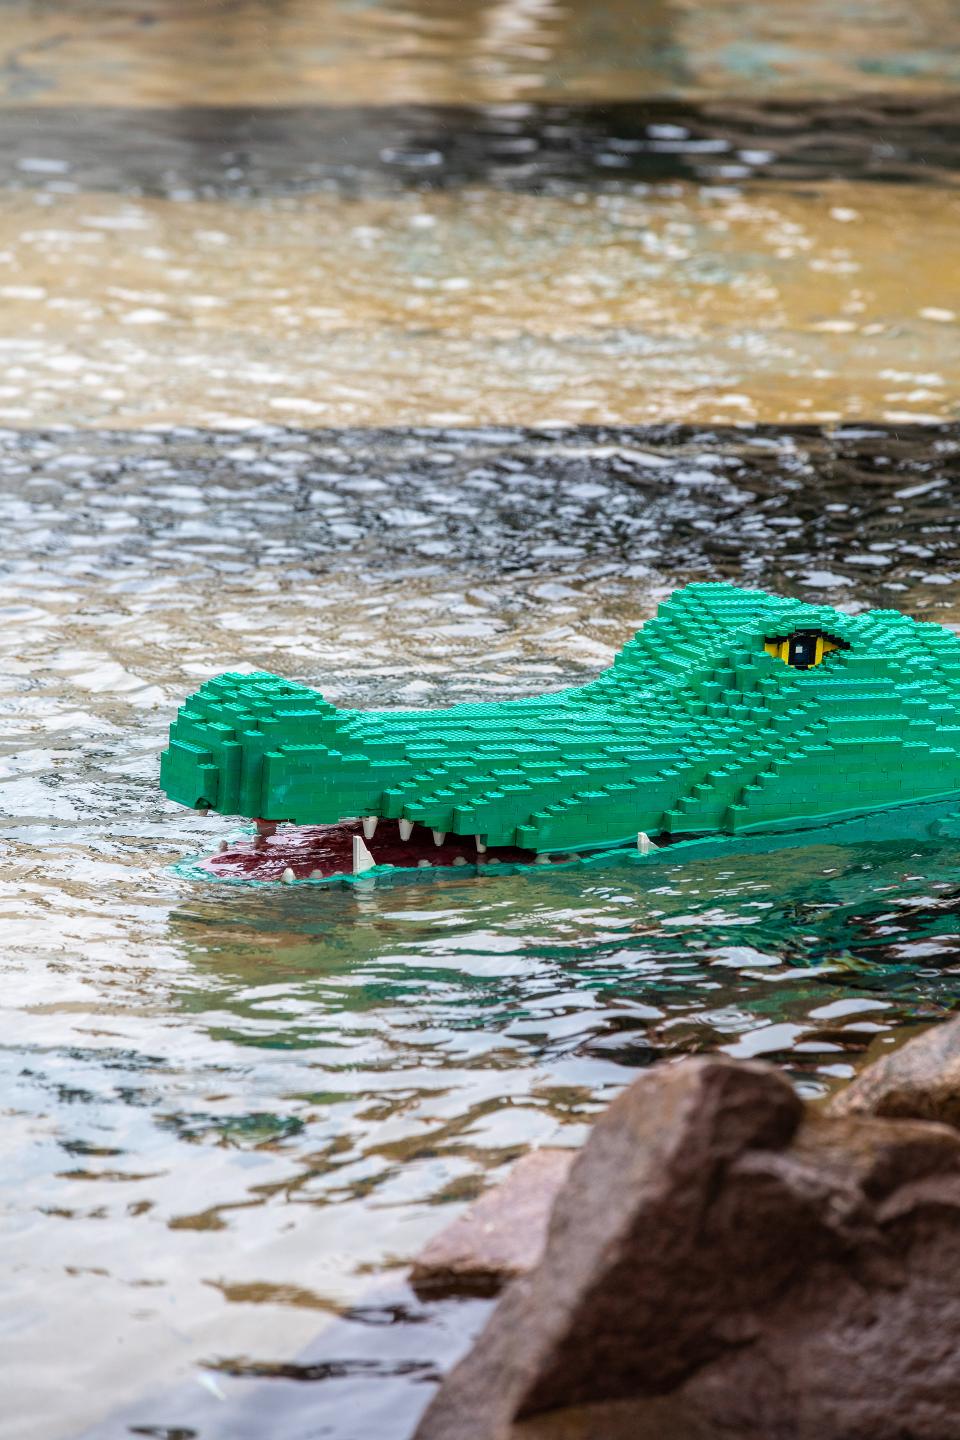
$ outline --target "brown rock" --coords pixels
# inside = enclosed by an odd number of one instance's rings
[[[938,1121],[960,1128],[960,1017],[931,1028],[870,1066],[832,1101],[829,1112],[837,1115],[872,1114],[891,1117],[908,1117]]]
[[[637,1080],[598,1121],[555,1205],[542,1264],[511,1285],[470,1355],[450,1374],[419,1426],[420,1440],[714,1440],[960,1440],[960,1137],[945,1127],[918,1122],[803,1116],[803,1106],[786,1080],[773,1068],[716,1057],[666,1066]]]
[[[516,1163],[504,1181],[486,1193],[429,1242],[414,1262],[411,1279],[418,1294],[459,1293],[494,1294],[510,1279],[533,1268],[542,1256],[552,1207],[575,1159],[574,1150],[543,1149],[529,1152]]]

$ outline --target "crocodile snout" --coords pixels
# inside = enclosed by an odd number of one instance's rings
[[[856,616],[725,585],[697,584],[675,593],[598,678],[582,686],[522,700],[429,711],[371,712],[336,708],[311,688],[267,674],[225,675],[206,683],[180,710],[162,764],[161,783],[169,796],[192,808],[317,828],[358,817],[356,838],[366,845],[471,842],[472,856],[500,846],[530,853],[567,852],[633,844],[638,834],[678,836],[779,828],[960,792],[960,640],[942,627],[879,611]]]

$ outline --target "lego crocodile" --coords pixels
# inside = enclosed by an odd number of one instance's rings
[[[423,711],[367,711],[337,708],[308,687],[266,673],[227,674],[207,682],[179,711],[162,761],[161,784],[169,797],[189,807],[257,821],[254,841],[228,846],[205,864],[208,873],[232,880],[324,880],[419,866],[562,862],[628,847],[645,858],[669,846],[691,851],[755,838],[765,849],[824,833],[896,837],[915,833],[960,835],[960,639],[946,628],[885,609],[856,614],[723,584],[696,583],[675,592],[594,681],[532,698]]]

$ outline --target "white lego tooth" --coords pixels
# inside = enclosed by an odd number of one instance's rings
[[[424,858],[422,858],[417,861],[417,868],[432,868],[430,861]]]
[[[324,872],[319,869],[314,869],[310,874],[309,878],[313,880],[324,879]]]
[[[487,844],[482,839],[480,835],[476,835],[475,838],[476,847],[478,854],[484,854],[487,850]]]
[[[551,863],[549,856],[542,854],[537,854],[534,858],[534,865],[543,865]]]
[[[457,867],[465,866],[468,863],[464,856],[456,856],[453,860],[453,865]]]
[[[638,832],[637,841],[637,847],[640,854],[645,855],[659,848],[650,838],[646,832]]]
[[[365,816],[362,822],[364,838],[370,841],[374,836],[377,828],[379,816]]]
[[[399,819],[399,832],[401,841],[409,841],[413,828],[413,822],[405,819]]]
[[[376,866],[376,861],[360,836],[353,836],[352,870],[354,874],[360,874]]]
[[[283,872],[281,876],[281,883],[286,884],[291,884],[295,882],[296,878],[294,871],[288,866]]]
[[[433,830],[432,833],[435,846],[442,846],[446,838],[446,832],[438,830]]]

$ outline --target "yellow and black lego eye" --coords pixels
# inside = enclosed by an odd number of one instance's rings
[[[765,651],[793,668],[804,670],[818,666],[829,652],[842,648],[847,648],[846,644],[818,630],[800,629],[785,636],[768,638],[764,642]]]

